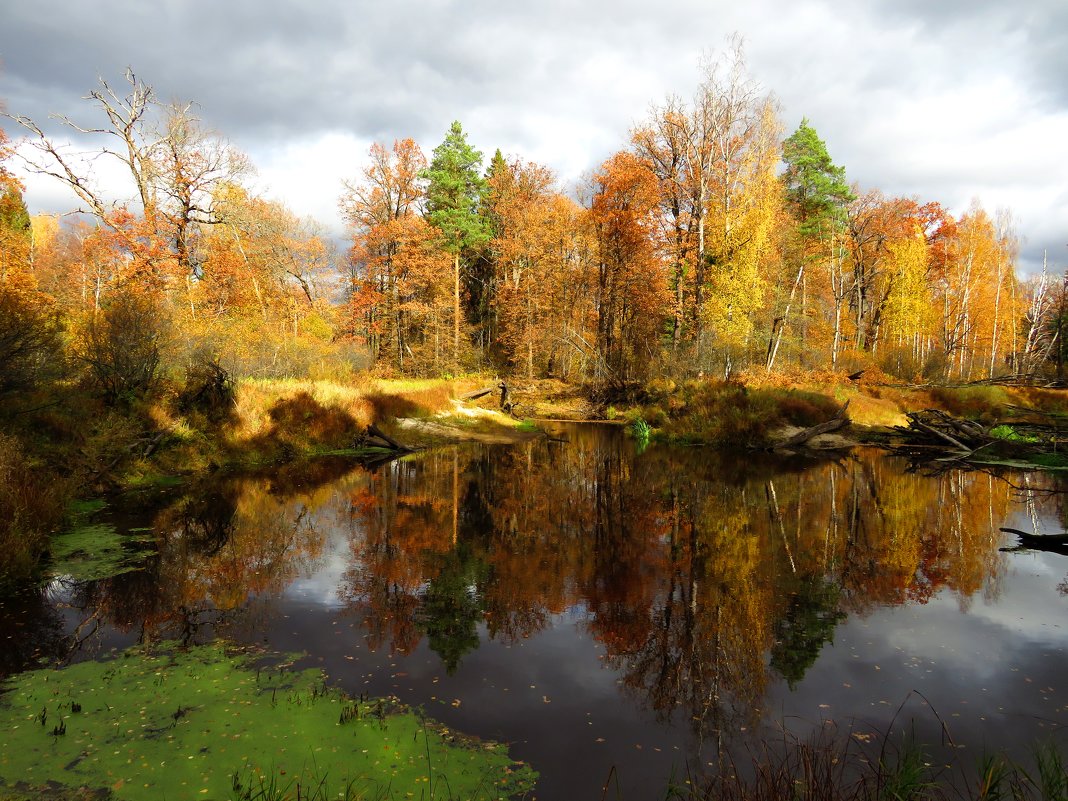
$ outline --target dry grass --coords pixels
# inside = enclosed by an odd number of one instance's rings
[[[235,440],[252,439],[275,427],[277,420],[272,418],[271,411],[299,397],[315,403],[320,408],[337,410],[346,414],[359,424],[366,426],[373,418],[373,409],[360,388],[328,381],[314,381],[290,379],[242,379],[237,382],[235,404],[235,428],[232,435]]]

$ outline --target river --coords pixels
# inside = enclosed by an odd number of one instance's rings
[[[194,643],[221,639],[303,653],[302,665],[322,668],[330,683],[352,694],[393,695],[462,733],[507,742],[513,755],[541,773],[535,797],[547,800],[608,797],[661,799],[669,782],[702,781],[764,747],[829,731],[863,746],[911,730],[935,762],[953,758],[973,764],[985,749],[1005,749],[1022,759],[1035,741],[1051,738],[1063,748],[1068,712],[1066,557],[1055,553],[1001,550],[1015,544],[1000,526],[1061,533],[1063,510],[1055,479],[1037,474],[912,470],[900,459],[864,449],[833,462],[653,445],[643,450],[614,427],[559,425],[545,438],[510,446],[471,444],[422,453],[369,470],[331,457],[256,475],[221,478],[114,498],[93,520],[154,543],[139,569],[103,580],[81,581],[66,575],[0,606],[0,675],[39,665],[100,658],[141,641],[163,639]]]

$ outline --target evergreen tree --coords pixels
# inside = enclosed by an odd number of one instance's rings
[[[459,364],[460,302],[460,286],[462,262],[465,250],[469,251],[479,247],[489,239],[489,232],[485,218],[479,213],[485,182],[481,175],[482,154],[469,144],[459,122],[454,120],[444,141],[434,150],[431,164],[422,174],[428,180],[426,210],[426,219],[441,231],[444,245],[454,259],[454,331],[453,354],[454,366]]]
[[[485,187],[480,200],[479,213],[483,222],[485,237],[481,245],[468,253],[470,259],[465,272],[465,286],[470,302],[470,321],[477,327],[480,346],[484,352],[493,349],[498,336],[495,304],[497,300],[498,286],[498,256],[493,239],[498,236],[500,222],[496,207],[497,198],[494,189],[494,179],[499,180],[510,168],[498,147],[495,152],[485,172]]]
[[[806,119],[802,120],[798,128],[783,144],[783,158],[786,168],[783,178],[786,189],[787,202],[792,206],[802,235],[822,238],[845,225],[845,207],[855,198],[846,182],[844,168],[833,163],[827,151],[826,145]]]

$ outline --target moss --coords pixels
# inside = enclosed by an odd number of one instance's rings
[[[1009,425],[1002,424],[990,429],[989,434],[995,438],[1011,442],[1038,443],[1040,439],[1036,436],[1028,436],[1022,435]]]

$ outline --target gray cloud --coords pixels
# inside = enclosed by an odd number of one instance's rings
[[[745,36],[752,73],[779,98],[788,131],[807,115],[827,142],[832,154],[863,187],[942,201],[959,213],[976,194],[989,206],[1013,205],[1028,243],[1027,262],[1068,236],[1068,204],[1049,187],[1068,184],[1062,149],[1068,129],[1068,91],[1061,79],[1068,66],[1068,11],[1059,0],[1035,0],[1017,5],[888,0],[873,4],[841,4],[818,0],[789,4],[759,0],[744,5],[690,0],[669,7],[623,2],[508,4],[490,0],[360,3],[326,0],[310,6],[287,2],[190,2],[147,4],[124,0],[80,5],[47,0],[32,7],[17,4],[8,10],[0,39],[0,93],[11,111],[42,119],[55,110],[87,120],[93,111],[82,99],[99,74],[120,85],[124,67],[130,63],[163,99],[196,99],[206,123],[230,138],[279,180],[301,146],[325,148],[324,137],[346,136],[353,150],[339,164],[304,161],[299,183],[269,186],[300,210],[332,216],[338,174],[354,174],[369,142],[411,136],[429,150],[441,139],[451,119],[461,119],[476,146],[542,160],[570,181],[627,141],[628,129],[669,92],[689,97],[697,80],[696,58],[735,30]]]

